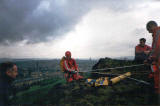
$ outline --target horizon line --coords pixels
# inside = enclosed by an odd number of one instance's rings
[[[90,60],[95,60],[103,58],[107,58],[116,59],[124,59],[128,58],[127,59],[135,57],[133,56],[123,56],[121,57],[106,57],[94,58],[90,57],[86,58],[75,58],[73,59],[87,60],[92,59]],[[62,59],[60,58],[41,58],[31,57],[17,58],[7,57],[9,58],[5,57],[1,57],[0,59],[33,59],[37,60],[35,59],[40,60],[46,60],[44,59],[48,60],[57,59]]]

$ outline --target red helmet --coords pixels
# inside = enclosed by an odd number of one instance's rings
[[[65,54],[66,57],[71,57],[71,52],[70,51],[66,51]]]

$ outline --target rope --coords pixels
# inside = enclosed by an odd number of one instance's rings
[[[120,75],[122,74],[117,74],[107,73],[95,72],[85,72],[81,71],[78,73],[90,73],[103,75]],[[132,75],[138,75],[145,74],[149,74],[149,72],[144,72],[146,73],[139,72],[141,73],[132,73]]]
[[[125,66],[119,67],[109,68],[99,69],[95,69],[95,71],[100,70],[110,70],[117,69],[128,68],[133,67],[142,66],[146,64],[139,64],[137,65]]]
[[[120,69],[134,67],[136,67],[146,65],[144,64],[139,64],[137,65],[125,66],[120,67],[108,68],[101,69],[97,69],[86,71],[78,71],[81,73],[88,73],[96,71],[100,70],[98,71],[103,70],[107,70]]]
[[[151,85],[151,84],[145,81],[136,79],[135,78],[127,77],[129,79],[142,83],[147,85]]]
[[[125,66],[121,67],[107,68],[102,69],[98,69],[86,71],[79,71],[79,73],[100,73],[98,72],[93,72],[96,71],[100,70],[98,71],[103,70],[107,70],[120,69],[125,68],[136,67],[146,65],[144,64],[139,64],[137,65]],[[101,72],[100,74],[102,74]],[[105,72],[104,74],[106,74]]]
[[[125,77],[131,80],[138,81],[136,82],[142,83],[146,85],[151,85],[151,84],[145,81],[141,80],[140,80],[126,76],[128,77]],[[93,72],[91,73],[93,73],[105,75],[110,76],[119,76],[124,74],[117,74],[105,73]],[[133,75],[133,74],[132,73],[132,75]]]
[[[131,80],[138,81],[136,82],[142,83],[147,85],[151,85],[151,84],[145,81],[141,80],[140,80],[126,76],[126,78],[130,79]],[[122,75],[124,74],[114,74],[102,73],[98,73],[100,74],[104,74],[112,76],[117,76]],[[132,75],[133,75],[133,74],[132,73]]]
[[[115,67],[115,68],[95,69],[97,71],[97,70],[113,70],[113,69],[122,69],[123,68],[137,67],[137,66],[142,66],[146,64],[138,64],[139,65],[123,66],[123,67]],[[100,73],[100,72],[93,72],[93,71],[91,72],[91,71],[80,71],[80,73],[95,73],[95,74],[102,74],[102,75],[107,75],[107,76],[118,76],[123,74]],[[150,83],[147,82],[142,80],[139,80],[134,78],[131,78],[131,77],[127,77],[128,79],[133,80],[143,84],[142,83],[146,85],[152,85]],[[132,75],[138,74],[137,73],[132,73]],[[150,74],[146,72],[146,73],[143,73],[143,74]],[[142,72],[141,73],[142,73]],[[140,73],[139,73],[140,74]]]

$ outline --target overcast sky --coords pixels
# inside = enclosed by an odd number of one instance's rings
[[[67,50],[71,51],[74,58],[94,58],[115,57],[134,56],[134,50],[135,46],[139,43],[139,38],[143,37],[147,39],[147,44],[151,45],[152,40],[151,35],[146,30],[145,26],[148,21],[154,20],[160,25],[160,0],[0,0],[0,58],[61,58]]]

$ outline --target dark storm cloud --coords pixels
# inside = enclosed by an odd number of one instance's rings
[[[69,0],[73,2],[65,2],[61,3],[61,0],[60,1],[56,0],[52,1],[40,0],[1,0],[0,3],[0,40],[1,44],[4,43],[10,43],[19,41],[24,40],[28,40],[29,43],[34,43],[43,41],[47,41],[47,37],[53,37],[64,33],[68,31],[77,23],[80,18],[87,10],[84,6],[80,7],[81,3],[71,0]],[[43,9],[43,4],[45,4],[45,2],[50,4],[49,5],[48,10]]]
[[[118,2],[118,0],[66,0],[0,0],[0,43],[3,44],[10,44],[14,42],[26,40],[29,41],[26,43],[33,43],[49,41],[48,40],[49,37],[53,39],[57,36],[62,35],[67,32],[73,29],[76,24],[80,21],[81,17],[85,15],[91,8],[104,6],[109,8],[114,11],[125,11],[127,7],[129,2],[126,1],[128,0],[121,0],[124,2]]]
[[[31,13],[39,4],[39,0],[35,0],[31,2],[31,0],[1,0],[0,3],[0,42],[2,43],[12,41],[14,42],[15,41],[23,40],[24,38],[23,34],[27,33],[26,30],[27,29],[24,29],[25,24],[25,20]]]

